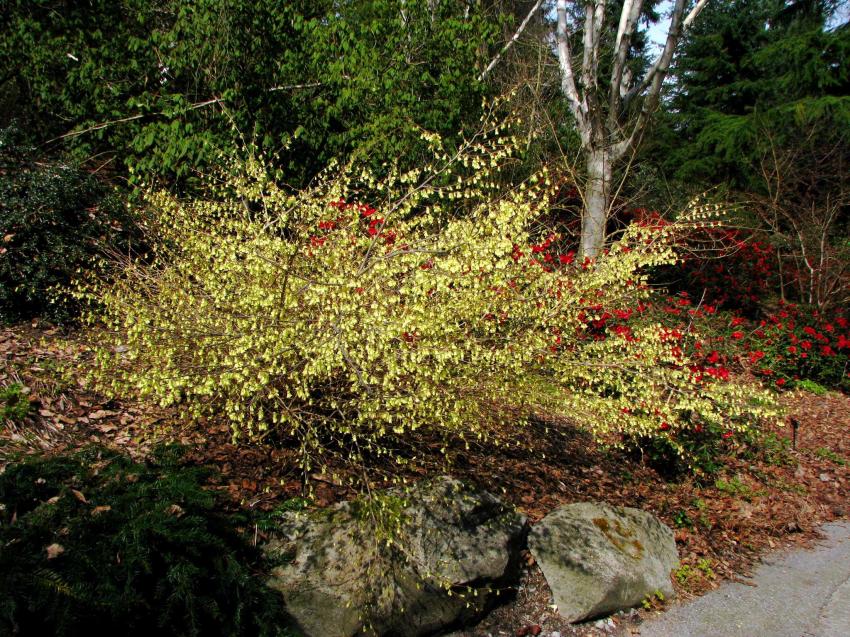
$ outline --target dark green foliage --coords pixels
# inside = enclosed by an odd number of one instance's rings
[[[686,450],[688,461],[684,460],[682,454],[676,450],[671,442],[661,437],[638,439],[631,444],[630,451],[653,468],[661,475],[669,479],[679,479],[686,476],[717,473],[723,466],[723,456],[728,450],[728,445],[723,436],[724,430],[715,426],[705,426],[698,429],[683,430],[677,433],[676,441]]]
[[[485,87],[475,79],[487,55],[487,44],[497,39],[498,19],[484,15],[482,6],[458,0],[429,3],[394,0],[300,0],[289,2],[274,0],[94,0],[82,3],[53,0],[11,0],[9,10],[0,12],[0,92],[16,97],[0,101],[0,117],[16,117],[39,144],[74,131],[60,142],[80,160],[111,155],[130,169],[130,179],[147,182],[157,177],[183,188],[192,187],[197,172],[216,162],[218,155],[250,142],[272,153],[291,141],[290,161],[284,171],[292,185],[304,184],[332,159],[360,153],[380,162],[398,159],[413,164],[421,147],[420,127],[454,136],[462,124],[477,121]]]
[[[764,149],[765,131],[770,131],[772,143],[783,145],[795,135],[802,124],[817,120],[835,127],[846,126],[850,116],[850,70],[846,63],[850,50],[850,27],[826,30],[825,23],[831,8],[828,3],[818,0],[799,0],[790,3],[779,0],[724,0],[708,4],[684,42],[674,70],[675,94],[654,151],[671,176],[705,185],[726,182],[737,188],[757,191],[763,187],[757,161]]]
[[[21,385],[16,382],[0,389],[0,421],[6,420],[19,421],[23,420],[29,413],[31,409],[31,403],[24,393]]]
[[[477,124],[485,88],[476,78],[486,60],[486,45],[497,37],[498,18],[486,16],[466,2],[455,0],[436,2],[405,2],[401,0],[350,0],[338,3],[322,20],[305,21],[298,26],[299,37],[309,44],[306,79],[320,85],[303,95],[298,105],[302,115],[295,131],[297,158],[318,150],[320,163],[351,154],[371,158],[374,163],[399,159],[407,166],[423,159],[422,129],[439,133],[451,142],[465,124]]]
[[[15,127],[0,130],[0,320],[10,321],[42,316],[55,321],[67,320],[75,310],[67,298],[58,297],[53,291],[54,286],[66,286],[77,269],[85,265],[104,248],[127,245],[133,225],[120,198],[92,176],[71,165],[56,161],[36,162],[32,151],[17,144]]]
[[[155,463],[142,465],[111,451],[93,448],[75,455],[30,459],[8,466],[0,479],[0,635],[263,635],[282,634],[283,619],[280,598],[262,583],[260,555],[234,528],[245,520],[216,512],[214,494],[202,488],[205,470],[181,465],[174,449],[164,450]]]

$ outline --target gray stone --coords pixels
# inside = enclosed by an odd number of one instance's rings
[[[651,514],[637,509],[611,506],[603,503],[578,503],[559,507],[532,527],[528,541],[530,550],[551,588],[559,614],[571,622],[595,618],[638,605],[647,597],[659,592],[668,598],[674,594],[669,572],[678,565],[678,556],[672,531]]]
[[[368,499],[342,503],[313,514],[289,514],[264,549],[277,562],[268,585],[282,593],[287,610],[294,620],[294,628],[307,636],[344,637],[369,632],[380,634],[426,635],[476,618],[484,611],[498,589],[511,585],[518,574],[519,554],[526,530],[525,518],[487,492],[476,490],[446,476],[417,484],[406,492],[391,490]]]

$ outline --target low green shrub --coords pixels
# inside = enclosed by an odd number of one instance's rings
[[[825,395],[829,390],[822,385],[814,381],[806,379],[795,382],[795,388],[797,388],[819,396]]]
[[[18,383],[13,383],[1,389],[0,390],[0,421],[10,420],[18,422],[24,419],[29,413],[31,409],[31,404],[28,398],[24,392],[24,388]]]
[[[51,291],[58,286],[67,286],[77,269],[84,266],[105,248],[122,246],[127,243],[132,225],[124,205],[116,194],[91,175],[73,166],[54,161],[36,161],[33,150],[18,145],[16,128],[0,129],[0,319],[7,321],[21,320],[39,316],[55,321],[68,320],[75,312],[74,304],[66,297],[59,297]]]
[[[280,598],[263,584],[256,570],[263,566],[257,552],[235,529],[241,517],[216,512],[214,494],[202,487],[205,470],[180,464],[178,453],[165,448],[154,463],[140,464],[111,451],[94,448],[73,455],[28,459],[7,467],[0,480],[0,635],[282,635],[282,612]]]

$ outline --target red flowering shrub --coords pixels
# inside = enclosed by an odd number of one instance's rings
[[[631,344],[644,338],[648,325],[656,330],[664,347],[666,364],[687,374],[693,387],[733,387],[740,383],[740,376],[736,379],[732,373],[743,371],[735,354],[747,339],[748,329],[746,319],[718,312],[716,306],[694,303],[686,291],[671,297],[659,293],[644,297],[627,307],[609,307],[602,302],[587,305],[587,311],[575,336],[575,340],[603,343],[610,340]],[[693,411],[673,427],[669,421],[658,417],[653,435],[628,436],[624,442],[654,464],[659,470],[671,475],[690,469],[711,473],[720,467],[719,457],[747,437],[745,430],[730,429],[728,425],[700,417]],[[644,404],[639,400],[622,410],[624,417],[647,415]],[[754,404],[760,404],[763,398],[753,391],[750,396]]]
[[[664,273],[662,280],[673,291],[687,291],[693,298],[700,299],[705,304],[755,317],[760,305],[766,296],[774,290],[777,284],[775,257],[768,243],[759,237],[749,236],[740,230],[717,227],[701,229],[689,238],[681,263]]]
[[[765,384],[778,389],[793,387],[800,380],[812,380],[825,386],[846,390],[850,389],[850,324],[846,316],[836,314],[826,316],[813,309],[808,309],[790,304],[780,304],[776,310],[755,321],[724,312],[719,314],[712,305],[689,309],[686,314],[690,326],[701,334],[704,339],[695,343],[703,352],[701,373],[722,377],[727,376],[729,370],[748,371],[762,378]]]
[[[755,372],[777,387],[788,387],[801,380],[813,380],[823,385],[846,390],[850,389],[850,323],[843,315],[824,316],[816,310],[807,310],[794,305],[784,304],[775,312],[758,322],[749,333],[742,358]]]

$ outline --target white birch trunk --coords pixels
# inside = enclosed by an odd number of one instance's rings
[[[607,0],[583,0],[584,13],[580,78],[575,71],[571,46],[572,26],[568,18],[568,0],[557,0],[555,4],[557,20],[555,40],[561,79],[561,89],[576,122],[586,160],[587,180],[584,196],[580,250],[582,256],[594,258],[602,252],[606,237],[606,221],[612,207],[612,162],[619,162],[636,147],[660,98],[661,89],[679,40],[710,0],[672,0],[671,20],[664,48],[643,78],[633,80],[627,66],[630,46],[640,18],[643,0],[623,0],[613,51],[614,56],[607,100],[598,98],[599,62]],[[479,79],[484,78],[511,44],[513,39],[487,67]],[[630,106],[637,97],[644,98],[637,114],[630,114]],[[513,38],[518,37],[531,15],[539,9],[541,3],[537,2]],[[693,1],[692,9],[685,15],[685,8]]]
[[[587,183],[585,189],[585,209],[582,222],[580,249],[580,256],[594,258],[598,256],[604,247],[606,235],[606,225],[610,203],[612,178],[611,157],[607,150],[603,149],[588,150],[587,157]]]

